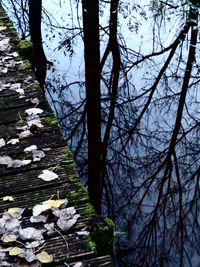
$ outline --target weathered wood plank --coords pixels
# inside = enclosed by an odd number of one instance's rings
[[[40,94],[38,97],[38,92],[32,92],[31,90],[25,93],[27,97],[25,102],[24,99],[25,98],[19,98],[19,94],[14,91],[12,95],[5,95],[0,97],[0,112],[12,109],[21,108],[32,105],[34,106],[35,105],[31,104],[31,99],[33,99],[37,97],[40,102],[44,101]],[[22,88],[23,90],[23,87]]]
[[[68,259],[73,260],[79,261],[83,259],[87,259],[95,256],[95,252],[87,245],[86,238],[85,236],[79,236],[75,234],[70,234],[68,235],[64,235],[50,238],[45,240],[45,245],[43,245],[43,249],[51,255],[53,255],[54,260],[57,264],[56,265],[60,262],[59,261],[67,263]],[[9,262],[14,264],[14,263],[18,261],[18,259],[12,258],[6,258]]]
[[[15,145],[9,144],[4,147],[1,148],[1,152],[0,153],[4,153],[11,156],[13,155],[22,154],[25,156],[24,149],[32,145],[36,145],[39,149],[52,148],[61,147],[65,147],[66,144],[64,139],[60,136],[58,139],[58,135],[60,135],[60,130],[57,126],[53,128],[38,129],[33,136],[31,136],[24,138],[20,139],[20,142]],[[21,131],[17,131],[12,137],[9,132],[7,132],[3,135],[4,134],[0,135],[0,137],[4,138],[7,142],[8,141],[12,138],[18,138],[17,133],[23,132]]]
[[[4,138],[7,142],[8,141],[13,138],[17,138],[19,133],[23,131],[22,130],[18,130],[17,127],[20,126],[15,123],[7,125],[1,125],[0,128],[0,138]],[[45,122],[46,117],[45,119],[44,117],[44,122],[42,122],[44,126],[36,131],[34,132],[34,136],[30,136],[32,141],[32,138],[37,137],[40,135],[41,135],[46,132],[49,133],[55,133],[55,132],[59,133],[60,131],[60,129],[57,124],[53,123],[53,125],[47,125]],[[30,140],[27,138],[23,138],[25,139],[21,139],[22,143],[27,141],[28,142],[27,140]],[[12,146],[13,147],[15,147],[16,146]],[[11,147],[11,145],[9,146],[10,147]],[[61,137],[60,139],[62,139]],[[4,149],[3,147],[2,149]]]
[[[88,267],[86,266],[95,267],[113,267],[113,265],[112,258],[109,256],[101,256],[103,257],[98,257],[91,259],[87,260],[83,260],[81,261],[82,265],[82,267]],[[74,265],[79,262],[74,262],[69,264],[70,267],[74,266]],[[60,266],[56,266],[59,267],[63,267],[67,265],[58,265]]]
[[[34,104],[28,105],[27,106],[25,102],[24,106],[11,109],[7,110],[2,110],[0,114],[0,126],[2,125],[6,125],[10,123],[20,123],[18,122],[22,120],[26,121],[27,115],[25,112],[26,109],[30,108],[34,108],[35,106]],[[40,105],[38,107],[43,110],[44,110],[43,114],[40,116],[41,118],[47,116],[51,114],[52,112],[50,109],[48,104],[47,104],[45,100],[42,104],[41,102]]]
[[[3,177],[8,176],[14,174],[20,173],[31,170],[32,169],[43,168],[47,168],[61,164],[65,166],[67,175],[73,175],[78,172],[76,172],[75,166],[74,162],[72,162],[71,154],[66,154],[68,155],[64,155],[65,147],[59,147],[57,148],[53,148],[49,151],[45,152],[46,154],[45,158],[38,162],[35,162],[32,164],[27,165],[20,168],[8,168],[4,165],[0,165],[0,177]],[[13,155],[13,159],[19,159],[23,160],[25,155],[25,153],[23,153],[17,154],[17,150],[14,158],[14,156]],[[46,143],[46,146],[44,143],[44,147],[48,147],[50,146],[48,145],[52,143]],[[30,143],[30,145],[35,143]],[[66,158],[63,157],[66,156]],[[7,154],[10,155],[12,154]]]

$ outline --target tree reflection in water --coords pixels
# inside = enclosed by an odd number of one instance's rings
[[[100,179],[103,184],[102,207],[102,215],[107,215],[114,219],[117,231],[122,233],[116,236],[116,254],[120,266],[198,266],[199,258],[199,236],[200,232],[199,217],[200,192],[199,183],[200,168],[199,137],[199,94],[198,89],[200,80],[198,22],[199,12],[198,1],[144,1],[143,5],[138,1],[100,1],[100,36],[101,58],[99,62],[101,93],[100,97],[101,111],[101,145],[90,153],[99,153],[100,165]],[[64,53],[66,58],[57,58],[61,65],[64,60],[68,62],[65,67],[54,64],[47,72],[45,88],[59,120],[60,125],[73,152],[83,182],[87,185],[88,163],[87,149],[88,145],[87,104],[85,89],[84,67],[82,62],[83,54],[83,34],[81,8],[81,3],[71,1],[67,11],[72,10],[70,19],[62,22],[57,22],[47,10],[43,14],[43,31],[46,54],[51,48],[47,38],[55,38],[53,47],[55,54]],[[18,28],[27,31],[26,24],[18,21]],[[78,66],[73,77],[69,65],[74,70],[74,65]],[[60,1],[61,9],[67,6]]]

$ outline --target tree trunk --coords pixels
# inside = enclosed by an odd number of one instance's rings
[[[102,183],[100,176],[101,143],[101,113],[100,90],[100,65],[99,22],[99,0],[83,0],[82,4],[83,16],[84,45],[85,65],[86,93],[87,122],[88,132],[88,186],[89,196],[92,203],[97,213],[100,214],[101,212]]]
[[[47,60],[43,49],[42,40],[41,26],[42,6],[42,0],[29,0],[29,24],[31,39],[32,44],[33,42],[33,57],[32,64],[37,78],[40,83],[41,87],[44,88],[44,84],[46,76],[46,70]]]

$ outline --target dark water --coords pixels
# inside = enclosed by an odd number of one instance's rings
[[[99,19],[101,71],[100,87],[101,121],[101,148],[96,150],[101,161],[100,176],[103,180],[102,215],[114,218],[116,229],[115,255],[117,259],[116,266],[200,266],[200,220],[199,216],[200,188],[199,178],[200,174],[200,101],[199,12],[198,1],[160,1],[150,0],[138,1],[122,0],[118,1],[100,1]],[[42,26],[43,49],[48,62],[34,68],[43,67],[41,85],[45,79],[45,92],[56,114],[68,144],[71,148],[83,183],[87,186],[88,166],[88,133],[86,102],[90,100],[86,97],[83,21],[81,2],[73,1],[43,1]],[[5,3],[17,27],[20,36],[30,39],[28,23],[28,1],[7,1]],[[97,127],[96,123],[98,119],[93,116],[93,128]]]

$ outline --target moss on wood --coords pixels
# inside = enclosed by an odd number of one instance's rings
[[[62,158],[63,160],[67,160],[72,158],[72,154],[70,149],[71,148],[67,147],[66,148],[62,150]]]
[[[33,52],[33,45],[31,41],[25,40],[20,40],[18,43],[17,48],[21,56],[24,56],[22,57],[31,61],[32,60]]]
[[[93,227],[91,234],[90,232],[90,237],[92,241],[96,244],[96,247],[97,255],[101,256],[102,255],[106,255],[108,254],[113,255],[114,234],[114,230],[115,228],[114,224],[112,220],[108,218],[103,219],[99,217],[95,219],[97,220],[96,221],[92,227]]]
[[[53,113],[48,116],[44,118],[42,118],[42,123],[47,126],[54,126],[58,124],[57,120],[54,115]]]

